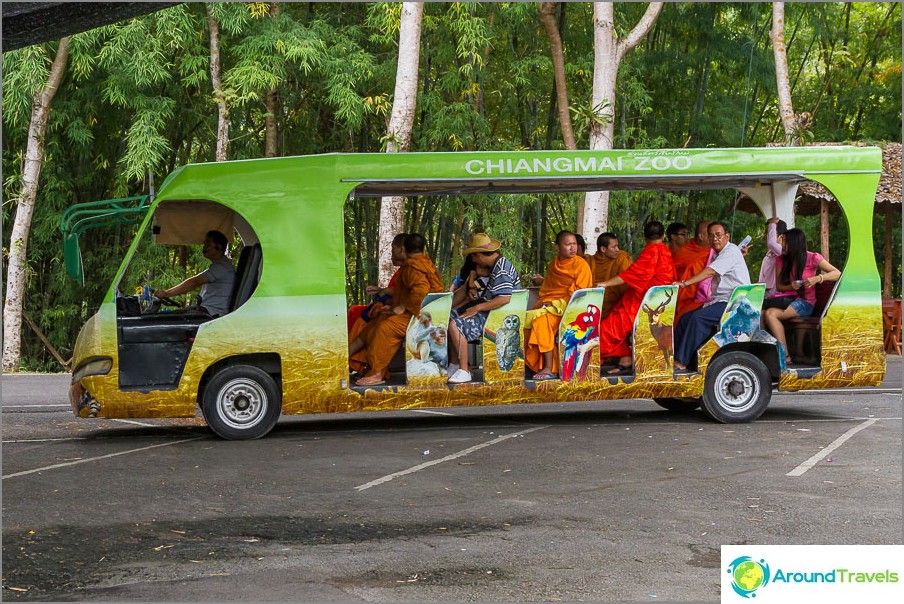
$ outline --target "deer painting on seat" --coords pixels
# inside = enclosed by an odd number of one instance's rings
[[[661,322],[661,316],[671,300],[674,292],[671,290],[666,293],[667,298],[654,309],[645,303],[642,308],[649,318],[650,331],[656,341],[660,350],[663,353],[666,365],[669,365],[672,351],[672,335],[673,337],[672,325],[666,325]]]

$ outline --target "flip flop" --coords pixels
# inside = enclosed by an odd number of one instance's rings
[[[557,375],[546,371],[542,371],[535,374],[532,379],[536,381],[545,381],[558,379]]]
[[[609,370],[606,374],[610,376],[629,375],[633,373],[633,366],[629,365],[629,366],[618,365],[614,368]]]
[[[355,382],[356,386],[373,386],[385,384],[385,380],[377,376],[372,376],[370,377],[365,377],[360,379]]]

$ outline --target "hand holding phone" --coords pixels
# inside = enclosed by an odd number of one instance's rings
[[[745,246],[749,245],[752,239],[750,235],[748,235],[737,245],[741,248],[745,247]]]

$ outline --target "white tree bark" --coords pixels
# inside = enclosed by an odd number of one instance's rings
[[[4,308],[3,372],[15,372],[19,370],[20,364],[22,315],[27,265],[27,246],[44,154],[45,133],[53,99],[64,74],[69,52],[69,38],[65,37],[60,40],[46,85],[34,95],[25,156],[21,190],[17,200],[17,206],[10,240]]]
[[[221,81],[221,71],[219,41],[220,36],[218,23],[208,4],[207,12],[210,35],[210,63],[211,81],[218,109],[218,117],[216,141],[216,161],[225,161],[227,157],[229,122],[228,107]]]
[[[793,110],[785,40],[784,15],[784,2],[773,2],[772,28],[770,32],[770,36],[773,46],[780,115],[785,134],[785,145],[799,146],[802,142],[796,125],[797,120]]]
[[[651,2],[640,20],[625,38],[619,39],[614,27],[614,8],[612,2],[595,2],[593,6],[594,14],[594,74],[592,92],[592,104],[598,120],[591,123],[590,150],[609,150],[613,148],[616,89],[618,71],[622,58],[644,38],[653,26],[663,6],[663,2]],[[585,194],[583,217],[580,231],[587,245],[586,253],[593,254],[596,250],[596,238],[608,228],[609,191],[596,191]]]
[[[415,114],[418,79],[419,52],[423,11],[423,2],[404,2],[402,5],[399,38],[399,50],[396,81],[392,110],[389,123],[386,151],[391,153],[408,152]],[[382,197],[381,203],[379,235],[379,279],[381,284],[386,285],[394,270],[391,258],[391,243],[394,237],[404,229],[404,196]]]

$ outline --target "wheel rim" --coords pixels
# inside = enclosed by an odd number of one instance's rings
[[[246,429],[256,425],[263,417],[268,404],[268,399],[266,393],[261,385],[253,380],[245,378],[238,378],[230,381],[219,390],[216,403],[218,413],[222,420],[228,425],[235,428]]]
[[[717,377],[714,390],[720,406],[733,413],[742,413],[754,406],[760,394],[760,385],[756,375],[750,368],[739,364],[733,364],[722,370]]]

